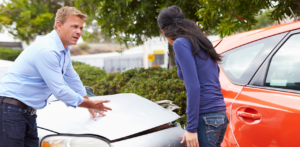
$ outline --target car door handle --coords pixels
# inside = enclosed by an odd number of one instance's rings
[[[261,118],[262,117],[258,114],[249,113],[249,112],[238,111],[237,114],[239,117],[251,118],[257,120]]]

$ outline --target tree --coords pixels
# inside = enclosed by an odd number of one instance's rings
[[[176,5],[180,7],[185,14],[185,17],[196,21],[203,32],[207,34],[216,34],[222,37],[235,33],[244,31],[251,30],[257,22],[257,18],[256,17],[262,13],[264,9],[271,9],[270,17],[272,21],[278,21],[286,17],[292,17],[291,13],[287,7],[291,7],[300,17],[300,0],[192,0],[190,1],[176,0],[110,0],[112,1],[104,0],[100,1],[98,0],[75,0],[75,6],[87,13],[91,18],[97,21],[99,28],[104,35],[111,37],[115,37],[118,42],[127,44],[130,43],[134,43],[137,45],[141,44],[148,38],[159,36],[159,29],[156,20],[160,10],[172,5]],[[174,60],[174,52],[171,45],[169,45],[169,64],[168,66],[171,70],[175,63]]]
[[[11,0],[0,5],[0,31],[3,27],[7,29],[9,33],[13,35],[15,39],[19,39],[22,41],[26,41],[27,45],[30,41],[34,40],[35,36],[40,35],[45,35],[53,30],[54,20],[56,12],[59,8],[66,5],[71,7],[74,3],[70,0],[50,0],[52,1],[46,0]]]
[[[274,24],[274,20],[273,20],[268,16],[272,13],[271,12],[270,10],[267,10],[263,12],[259,15],[254,18],[258,21],[257,22],[256,24],[252,26],[252,29],[258,29],[270,26],[273,24]]]
[[[83,39],[93,41],[95,41],[95,36],[101,37],[114,38],[119,42],[127,45],[131,43],[138,45],[143,43],[147,38],[151,38],[160,35],[158,25],[156,20],[160,10],[169,6],[176,5],[182,9],[186,18],[196,21],[198,25],[205,34],[216,34],[224,37],[239,32],[251,30],[257,22],[256,17],[267,9],[271,10],[268,16],[272,21],[279,21],[288,17],[293,17],[288,7],[291,7],[297,16],[300,16],[300,0],[191,0],[187,1],[183,0],[14,0],[0,5],[0,29],[4,27],[8,29],[10,33],[14,35],[14,37],[27,42],[33,40],[36,35],[49,33],[53,28],[54,18],[57,9],[63,6],[71,6],[75,5],[80,10],[89,15],[87,21],[87,26],[93,26],[93,32],[83,32]],[[170,70],[175,65],[174,58],[174,52],[171,45],[169,45],[169,66]],[[92,24],[96,19],[96,25]]]
[[[101,28],[101,33],[105,34],[106,36],[113,37],[119,42],[124,43],[127,45],[131,43],[138,45],[143,43],[147,38],[151,38],[160,35],[159,28],[157,22],[157,17],[160,11],[161,10],[169,6],[176,5],[182,8],[186,18],[198,21],[198,18],[195,14],[199,8],[199,4],[198,0],[192,0],[188,1],[180,0],[118,0],[101,0],[103,1],[95,0],[75,0],[75,6],[77,7],[85,13],[89,15],[89,17],[97,21],[98,26]],[[173,49],[171,45],[169,45],[169,69],[172,69],[175,64],[174,57],[174,53]]]
[[[285,18],[289,17],[293,17],[289,9],[290,6],[297,16],[300,16],[300,0],[199,0],[199,2],[202,7],[198,10],[197,14],[200,20],[198,23],[201,24],[202,29],[210,31],[215,34],[217,34],[223,37],[238,32],[251,30],[253,26],[258,22],[255,17],[263,12],[262,10],[269,9],[271,10],[268,16],[270,19],[270,21],[279,21]]]

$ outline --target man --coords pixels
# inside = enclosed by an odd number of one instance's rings
[[[46,106],[48,97],[52,94],[67,105],[75,108],[78,106],[88,108],[96,121],[95,111],[103,115],[108,110],[112,109],[103,105],[103,103],[109,102],[109,100],[98,100],[92,101],[88,99],[86,92],[78,75],[74,70],[70,58],[70,45],[75,45],[81,35],[83,27],[85,17],[88,17],[75,8],[71,7],[63,7],[57,11],[55,19],[54,30],[45,36],[37,40],[25,50],[22,53],[16,60],[10,70],[5,74],[0,82],[0,147],[21,147],[25,146],[32,147],[38,147],[38,142],[36,118],[36,109],[41,109]]]

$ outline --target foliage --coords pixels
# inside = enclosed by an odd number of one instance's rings
[[[296,15],[300,16],[300,0],[193,0],[189,1],[175,0],[150,0],[146,1],[138,0],[116,0],[112,1],[98,0],[74,0],[75,6],[81,9],[91,17],[91,21],[95,19],[103,34],[110,37],[116,37],[117,41],[127,44],[128,43],[142,44],[144,40],[155,36],[159,36],[159,29],[156,22],[156,19],[160,10],[169,6],[174,5],[180,6],[185,14],[186,18],[194,20],[198,22],[200,28],[207,34],[216,34],[222,37],[238,32],[250,30],[258,22],[255,18],[263,12],[263,10],[270,9],[270,15],[267,16],[273,21],[278,21],[287,17],[292,17],[291,13],[287,7],[291,7],[296,14]]]
[[[89,49],[89,45],[86,43],[81,43],[80,45],[79,43],[79,48],[83,50],[88,50]]]
[[[152,101],[165,100],[171,100],[177,105],[181,107],[177,112],[181,117],[181,119],[177,120],[181,125],[186,125],[186,117],[185,113],[186,105],[186,92],[185,87],[183,81],[178,78],[176,68],[169,70],[161,68],[151,68],[147,69],[141,68],[137,68],[122,72],[108,74],[104,71],[98,68],[82,64],[84,63],[73,62],[74,69],[75,69],[81,78],[82,82],[87,86],[92,87],[97,95],[108,95],[120,93],[134,93]]]
[[[80,77],[83,83],[83,85],[91,87],[94,87],[101,79],[105,79],[106,78],[108,74],[103,70],[102,70],[99,68],[92,66],[90,66],[80,62],[72,62],[74,70],[76,70]]]
[[[76,6],[85,13],[89,15],[90,19],[90,23],[96,19],[96,25],[99,29],[95,29],[96,31],[101,30],[101,35],[108,36],[105,38],[114,38],[118,42],[126,45],[127,49],[130,44],[140,45],[149,38],[155,37],[160,35],[158,26],[157,21],[157,17],[160,11],[165,8],[169,6],[176,5],[180,7],[185,14],[185,17],[192,20],[197,21],[198,19],[195,14],[199,8],[199,4],[198,0],[191,0],[187,1],[179,0],[167,0],[169,1],[161,0],[110,0],[112,1],[104,0],[74,0]],[[173,54],[170,54],[169,57],[168,68],[172,69],[175,64],[175,60]],[[84,39],[93,40],[91,37],[97,37],[97,32],[91,33],[85,33],[83,36]],[[169,49],[170,53],[173,51],[172,45]]]
[[[54,19],[57,10],[62,6],[75,6],[89,15],[87,22],[87,26],[93,26],[93,32],[84,32],[83,38],[87,40],[94,41],[93,37],[99,37],[108,39],[114,37],[121,43],[130,43],[141,44],[148,38],[159,36],[159,29],[156,22],[156,18],[160,10],[172,5],[177,5],[182,8],[186,18],[194,20],[198,22],[200,28],[207,34],[217,34],[223,37],[237,32],[249,30],[258,22],[254,19],[264,10],[271,9],[269,17],[273,21],[278,21],[288,17],[292,17],[291,13],[287,7],[291,7],[297,16],[300,16],[300,0],[192,0],[188,1],[178,0],[114,0],[50,0],[11,0],[0,4],[0,29],[7,28],[9,32],[17,39],[28,42],[32,41],[38,35],[43,35],[48,33],[53,29]],[[92,23],[96,19],[96,25]]]
[[[148,38],[160,35],[159,30],[157,23],[157,17],[161,9],[174,5],[177,5],[182,8],[182,9],[185,14],[186,18],[191,19],[197,21],[198,19],[195,14],[198,10],[199,6],[198,0],[183,1],[181,0],[146,0],[148,1],[140,0],[113,0],[109,1],[101,0],[74,0],[76,6],[85,13],[89,15],[89,17],[94,19],[97,21],[97,25],[101,28],[101,32],[105,35],[111,37],[115,37],[118,42],[124,43],[127,45],[130,43],[141,44]]]
[[[290,12],[289,8],[290,6],[296,16],[300,17],[300,0],[268,0],[274,3],[275,4],[270,6],[273,10],[272,9],[270,17],[272,20],[279,21],[285,18],[291,18],[293,17],[291,12]]]
[[[46,0],[11,0],[4,3],[0,5],[0,31],[4,27],[17,39],[19,39],[28,43],[33,40],[34,40],[35,36],[40,35],[44,35],[48,33],[53,30],[54,20],[55,15],[57,10],[61,7],[65,5],[72,6],[73,2],[69,0],[50,0],[52,1]]]
[[[96,22],[96,32],[83,34],[83,39],[94,40],[92,38],[97,36],[98,31],[101,30],[101,33],[109,38],[115,38],[117,42],[125,44],[128,48],[128,44],[134,44],[139,45],[143,43],[147,38],[151,38],[160,35],[157,23],[157,17],[160,11],[168,6],[177,5],[182,9],[187,19],[195,20],[202,31],[208,35],[216,34],[223,38],[224,37],[239,32],[251,30],[253,26],[257,23],[256,16],[262,13],[262,10],[268,9],[272,9],[270,17],[273,21],[281,19],[292,15],[288,10],[289,5],[300,17],[300,0],[192,0],[188,1],[178,0],[116,0],[111,1],[105,0],[74,0],[74,5],[90,16],[89,23]],[[171,69],[175,64],[172,46],[169,45],[169,57],[168,68]]]
[[[272,11],[268,10],[261,13],[261,14],[255,17],[255,18],[257,21],[258,22],[254,25],[252,25],[252,29],[258,29],[270,26],[274,23],[274,20],[273,20],[268,16],[272,13],[270,12]]]
[[[0,47],[0,59],[5,60],[14,61],[19,55],[23,50],[15,50],[13,49]]]
[[[201,27],[205,30],[209,30],[216,34],[218,34],[222,37],[238,32],[251,30],[253,25],[254,25],[258,22],[255,19],[256,16],[262,13],[262,10],[269,9],[271,10],[269,17],[272,21],[278,21],[283,19],[287,17],[293,17],[288,7],[292,8],[294,12],[297,12],[296,15],[300,16],[300,0],[199,0],[199,2],[202,7],[198,10],[197,14],[201,20],[197,22],[202,25]]]
[[[221,35],[219,36],[224,37],[227,35],[232,34],[235,32],[250,29],[252,23],[253,25],[256,21],[253,15],[244,15],[247,14],[251,14],[251,12],[258,13],[260,10],[260,8],[253,5],[251,0],[243,0],[239,1],[235,0],[213,1],[203,0],[198,1],[200,2],[203,7],[200,8],[197,13],[198,14],[200,19],[201,19],[199,22],[202,26],[204,30],[210,30],[215,33]],[[244,21],[240,20],[237,16],[238,15],[240,16],[247,21]],[[243,8],[247,6],[247,9]]]

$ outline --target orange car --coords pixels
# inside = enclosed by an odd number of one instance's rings
[[[298,136],[300,132],[300,22],[295,22],[287,24],[260,29],[230,36],[218,41],[213,42],[217,52],[223,56],[223,61],[219,64],[221,68],[220,75],[220,79],[222,90],[224,96],[227,109],[227,114],[230,119],[230,123],[227,129],[226,135],[221,147],[233,147],[237,146],[244,147],[295,147],[300,146],[300,136]]]

